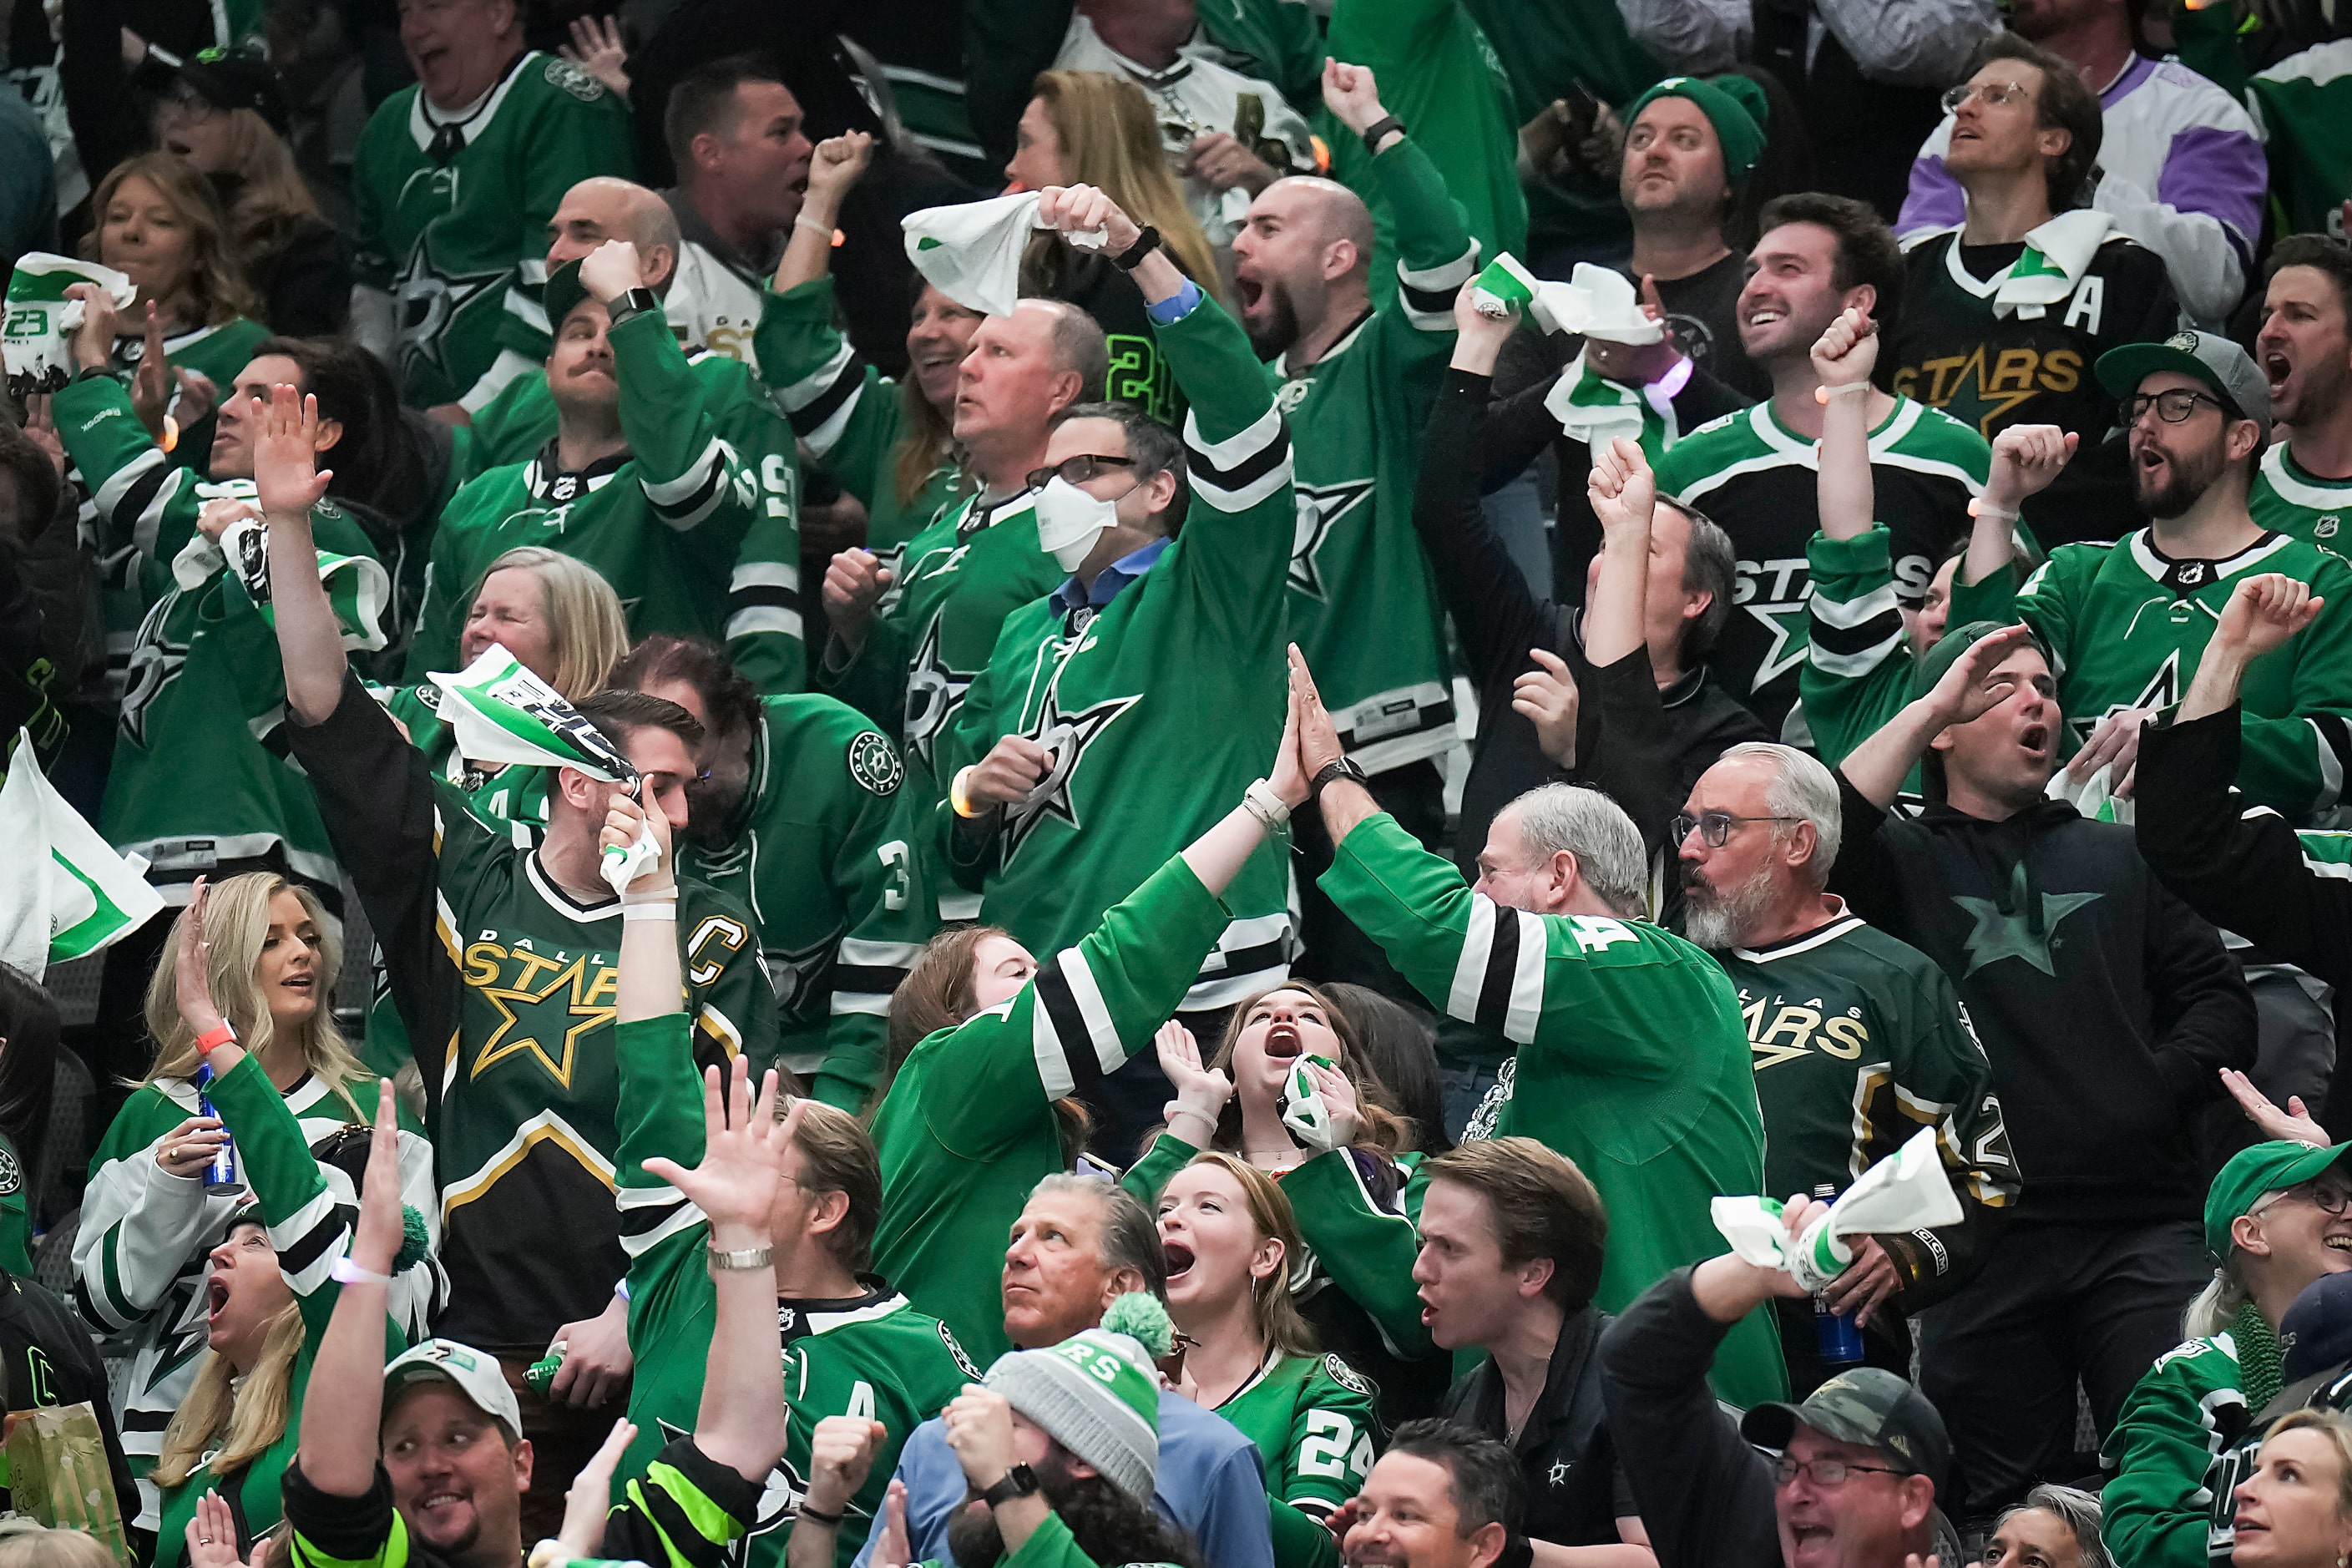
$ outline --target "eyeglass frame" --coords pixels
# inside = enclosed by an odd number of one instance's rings
[[[2021,98],[2031,100],[2035,95],[2021,83],[2011,80],[1979,84],[1963,82],[1948,89],[1939,101],[1946,114],[1955,114],[1970,100],[1985,98],[1988,91],[1996,89],[2004,95],[1995,100],[1987,100],[1992,107],[2004,107]]]
[[[1801,1475],[1809,1475],[1814,1485],[1825,1490],[1832,1490],[1843,1487],[1856,1473],[1874,1473],[1905,1477],[1917,1473],[1905,1468],[1861,1464],[1826,1457],[1800,1460],[1783,1451],[1775,1461],[1772,1471],[1776,1489],[1789,1486]],[[1829,1479],[1822,1471],[1832,1466],[1839,1472],[1836,1480]]]
[[[1063,471],[1076,463],[1088,463],[1133,471],[1137,461],[1130,457],[1087,453],[1082,453],[1029,471],[1024,477],[1024,486],[1033,490],[1041,489],[1055,477],[1076,487],[1101,476],[1101,468],[1075,479]]]
[[[2155,393],[2133,393],[2123,404],[2123,423],[2126,428],[2137,424],[2144,414],[2152,407],[2162,423],[2172,425],[2183,424],[2193,416],[2199,403],[2210,404],[2221,412],[2225,421],[2232,417],[2228,404],[2211,393],[2189,387],[2172,387]],[[2163,402],[2166,398],[2187,399],[2187,405],[2177,416],[2167,413]]]
[[[2311,1180],[2283,1189],[2247,1211],[2247,1217],[2259,1217],[2271,1206],[2281,1201],[2302,1194],[2300,1198],[2331,1217],[2340,1217],[2352,1208],[2352,1188],[2338,1193],[2339,1201],[2332,1206],[2322,1199],[2315,1189],[2320,1177],[2315,1176]]]
[[[1680,845],[1695,831],[1708,830],[1702,833],[1702,842],[1707,848],[1722,848],[1727,844],[1732,826],[1754,823],[1792,823],[1807,821],[1806,817],[1781,816],[1742,816],[1710,810],[1695,816],[1686,812],[1675,814],[1670,824],[1675,844]],[[1711,821],[1721,824],[1719,829],[1710,827]]]

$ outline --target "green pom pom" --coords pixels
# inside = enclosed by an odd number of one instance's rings
[[[1164,1358],[1173,1351],[1175,1330],[1165,1308],[1156,1297],[1145,1292],[1130,1292],[1116,1297],[1104,1315],[1101,1325],[1103,1331],[1126,1334],[1139,1342],[1154,1360]]]
[[[424,1216],[415,1206],[403,1205],[403,1239],[390,1271],[396,1276],[423,1261],[431,1254],[430,1237]]]

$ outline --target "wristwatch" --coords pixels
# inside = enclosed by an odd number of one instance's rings
[[[1369,787],[1368,774],[1349,758],[1343,756],[1328,763],[1316,773],[1310,783],[1309,801],[1317,801],[1328,784],[1341,778],[1346,778]]]
[[[1014,1464],[1002,1479],[982,1493],[982,1500],[992,1509],[1004,1503],[1035,1494],[1040,1489],[1041,1484],[1032,1468],[1024,1464]]]
[[[650,288],[639,287],[628,290],[614,303],[609,312],[610,324],[616,325],[638,314],[650,311],[658,314],[662,309],[660,299]]]
[[[1155,226],[1145,225],[1141,228],[1136,240],[1125,250],[1110,258],[1120,270],[1131,272],[1155,249],[1161,245],[1161,235]]]

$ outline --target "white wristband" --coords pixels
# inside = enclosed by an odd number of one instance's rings
[[[638,921],[656,921],[676,923],[677,920],[677,908],[675,900],[663,900],[644,904],[624,904],[620,913],[625,922]]]
[[[394,1276],[366,1269],[353,1262],[347,1255],[335,1258],[331,1265],[331,1278],[341,1284],[388,1286],[394,1282]]]
[[[1979,496],[1971,500],[1967,510],[1971,516],[1989,518],[2013,522],[2019,520],[2020,514],[2018,510],[2005,509],[1993,505]]]
[[[1172,1122],[1175,1116],[1181,1113],[1189,1113],[1201,1119],[1213,1128],[1221,1114],[1222,1105],[1212,1107],[1180,1097],[1165,1103],[1162,1109],[1163,1122]]]
[[[1865,381],[1834,386],[1822,385],[1817,386],[1815,395],[1817,403],[1825,405],[1836,397],[1856,395],[1865,395],[1873,390],[1872,384]]]
[[[1244,794],[1242,805],[1269,830],[1286,823],[1292,808],[1276,794],[1267,779],[1260,778],[1251,782]]]

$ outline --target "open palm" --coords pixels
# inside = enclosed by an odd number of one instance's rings
[[[256,495],[267,517],[303,516],[326,494],[333,471],[316,468],[317,454],[322,447],[316,399],[282,384],[275,386],[262,418],[262,431],[254,449]]]
[[[719,1067],[707,1068],[704,1079],[706,1148],[701,1163],[690,1170],[663,1157],[646,1160],[646,1170],[674,1186],[717,1227],[730,1224],[764,1228],[787,1149],[803,1114],[804,1102],[794,1101],[782,1121],[774,1115],[779,1084],[775,1071],[766,1072],[756,1098],[749,1086],[749,1061],[739,1054],[723,1077]]]

